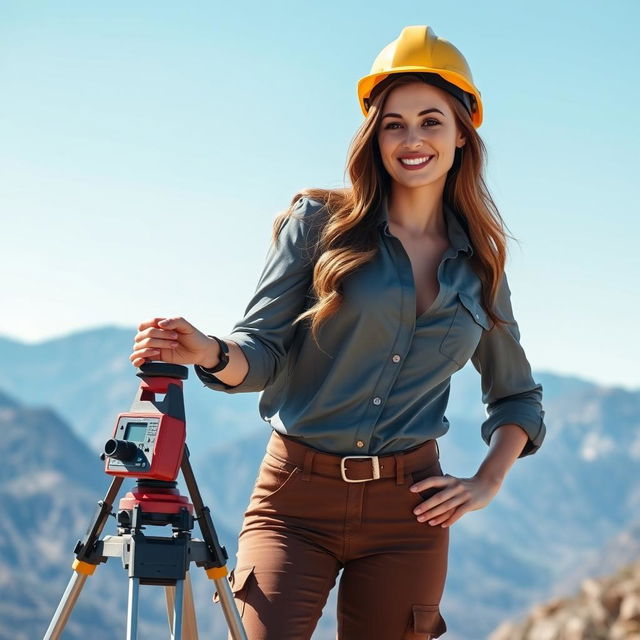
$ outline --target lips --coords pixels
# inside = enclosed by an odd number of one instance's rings
[[[423,168],[427,166],[434,156],[415,156],[409,157],[398,158],[399,163],[404,169],[411,170],[418,170]]]

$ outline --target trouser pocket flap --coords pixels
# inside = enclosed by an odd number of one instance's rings
[[[245,586],[248,578],[253,572],[256,566],[252,565],[246,565],[248,566],[237,567],[232,570],[227,578],[229,582],[234,595],[238,594]],[[218,591],[215,591],[213,598],[213,602],[219,602],[220,598]]]
[[[439,605],[413,605],[413,620],[414,632],[417,634],[427,634],[426,636],[429,640],[440,637],[447,629],[446,624],[440,612]]]

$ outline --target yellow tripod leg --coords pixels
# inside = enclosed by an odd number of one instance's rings
[[[74,570],[71,578],[56,610],[44,637],[44,640],[58,640],[61,636],[70,615],[84,585],[87,578],[90,573],[86,573]],[[88,565],[94,567],[95,571],[95,565]]]

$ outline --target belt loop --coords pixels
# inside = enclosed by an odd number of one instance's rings
[[[396,471],[396,484],[400,485],[404,484],[404,455],[401,451],[395,455]]]
[[[437,439],[437,437],[434,441],[436,445],[437,451],[437,457],[439,461],[440,456],[439,445]]]
[[[313,459],[316,453],[314,450],[307,450],[305,453],[303,471],[302,480],[308,481],[310,480],[313,463]]]

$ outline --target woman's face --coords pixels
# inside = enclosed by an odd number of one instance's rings
[[[377,137],[384,166],[394,182],[408,188],[424,187],[430,184],[441,182],[443,187],[448,172],[453,165],[456,147],[464,145],[465,137],[458,130],[454,114],[448,103],[443,90],[423,82],[417,82],[397,87],[388,95],[378,127]]]

